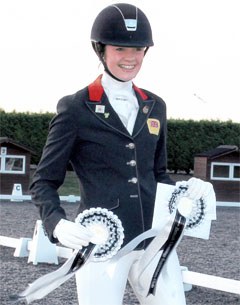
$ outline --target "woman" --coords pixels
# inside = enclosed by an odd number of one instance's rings
[[[57,114],[51,122],[47,141],[31,186],[32,199],[39,208],[44,227],[51,241],[55,243],[59,241],[65,246],[75,249],[88,245],[93,236],[87,228],[66,219],[65,211],[61,206],[57,191],[63,182],[69,161],[79,178],[81,189],[81,202],[78,212],[94,207],[103,207],[114,212],[122,222],[125,236],[123,247],[137,236],[151,228],[153,217],[157,183],[174,184],[166,173],[167,160],[166,145],[166,105],[161,98],[150,92],[139,88],[132,82],[140,70],[145,54],[153,44],[151,26],[145,14],[136,6],[121,3],[109,6],[102,10],[96,18],[92,27],[91,38],[93,47],[104,67],[104,72],[93,83],[72,95],[64,97],[58,103]],[[121,258],[108,270],[108,262],[87,264],[76,274],[79,305],[121,305],[128,275],[132,273],[137,262],[144,252],[148,244],[145,240],[133,251]],[[133,287],[141,304],[156,305],[180,305],[185,303],[182,286],[173,299],[158,286],[155,296],[143,297],[132,281]],[[194,199],[199,198],[209,190],[209,185],[198,179],[193,178],[188,181],[188,194]],[[179,271],[176,277],[181,282]]]

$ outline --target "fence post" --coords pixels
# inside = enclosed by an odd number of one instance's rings
[[[42,222],[41,220],[37,220],[35,227],[33,236],[33,240],[32,240],[29,254],[28,263],[31,262],[35,265],[39,262],[42,262],[58,264],[58,259],[56,245],[50,242],[48,238],[45,234],[43,229]]]

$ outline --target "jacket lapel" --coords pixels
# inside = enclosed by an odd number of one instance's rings
[[[125,135],[131,136],[121,121],[119,117],[112,107],[107,97],[101,84],[101,79],[102,75],[100,75],[93,83],[88,86],[89,99],[86,103],[88,107],[95,116],[100,120],[113,129]],[[134,85],[133,88],[134,88],[139,105],[139,109],[135,124],[133,131],[132,137],[136,136],[140,132],[149,116],[152,110],[155,101],[151,99],[140,89]]]
[[[93,83],[88,86],[89,95],[89,99],[86,103],[88,107],[95,116],[100,120],[113,129],[125,135],[129,135],[128,131],[127,130],[121,121],[119,117],[112,107],[105,93],[101,84],[101,74]]]
[[[144,126],[152,110],[155,103],[155,101],[154,100],[149,98],[143,91],[135,86],[134,85],[134,89],[139,103],[139,109],[138,113],[134,127],[132,136],[134,137],[137,136]]]

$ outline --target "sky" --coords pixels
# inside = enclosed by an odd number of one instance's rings
[[[128,2],[136,5],[143,10],[149,19],[153,30],[154,47],[150,48],[144,60],[142,68],[134,82],[137,86],[151,91],[163,98],[167,105],[167,112],[168,118],[198,120],[202,119],[240,122],[239,108],[240,96],[240,20],[239,16],[240,0],[139,0]],[[91,46],[90,35],[92,24],[97,14],[106,6],[121,1],[85,0],[0,0],[0,108],[8,112],[55,112],[58,100],[66,95],[74,93],[89,84],[102,72],[102,68]]]

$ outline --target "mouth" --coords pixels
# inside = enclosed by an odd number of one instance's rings
[[[125,65],[121,64],[120,66],[119,64],[120,68],[127,70],[134,70],[135,69],[135,65]]]

